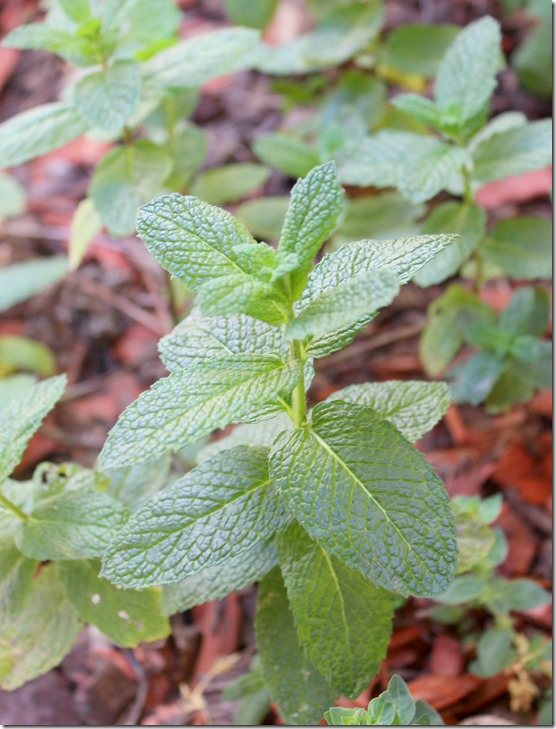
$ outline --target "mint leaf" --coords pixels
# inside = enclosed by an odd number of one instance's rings
[[[479,352],[462,364],[450,370],[450,377],[453,381],[452,386],[453,397],[455,402],[468,402],[473,405],[477,405],[483,402],[506,367],[503,356],[489,352]]]
[[[241,446],[231,451],[223,452],[204,462],[174,484],[164,489],[138,510],[112,542],[104,557],[102,575],[112,581],[127,587],[143,587],[177,582],[216,565],[247,550],[262,540],[267,539],[284,523],[286,515],[283,504],[271,486],[268,471],[268,449]]]
[[[14,264],[0,270],[0,311],[3,311],[42,292],[62,280],[68,272],[68,259],[64,256],[52,256],[48,257]]]
[[[455,240],[453,244],[442,251],[419,271],[415,278],[417,284],[424,287],[443,282],[452,275],[456,274],[460,267],[477,247],[484,235],[486,229],[487,215],[485,210],[473,204],[449,202],[438,206],[426,220],[421,232],[427,234],[455,233],[461,236]]]
[[[124,468],[108,468],[103,470],[103,475],[110,480],[106,488],[106,493],[121,503],[128,509],[132,511],[167,485],[170,475],[171,457],[167,455],[155,460],[150,460]]]
[[[63,103],[56,103],[42,105],[30,110],[23,112],[0,124],[0,168],[15,166],[42,155],[64,145],[81,135],[87,130],[89,125],[76,109]]]
[[[311,424],[280,436],[271,449],[271,477],[292,511],[305,529],[328,553],[379,586],[405,594],[432,595],[444,591],[452,580],[456,550],[455,532],[448,498],[441,481],[423,458],[394,427],[371,409],[341,402],[319,404],[313,411]]]
[[[416,442],[426,433],[431,430],[447,411],[451,401],[449,388],[445,383],[413,382],[409,381],[403,382],[389,381],[378,383],[367,383],[349,386],[334,393],[328,398],[328,402],[337,400],[371,408],[395,426],[404,437],[412,443]]]
[[[0,484],[8,477],[20,461],[31,437],[39,428],[43,420],[61,397],[65,388],[66,382],[65,375],[54,377],[32,386],[23,391],[18,398],[11,401],[0,411]]]
[[[470,668],[473,673],[484,678],[490,677],[502,672],[505,667],[515,660],[515,653],[512,648],[512,642],[513,632],[511,628],[495,627],[483,633],[477,645],[477,660],[470,664]]]
[[[37,577],[32,580],[23,607],[17,614],[8,616],[5,620],[0,638],[0,688],[9,691],[16,689],[28,681],[46,672],[57,665],[71,648],[79,632],[81,625],[75,612],[67,600],[62,586],[57,578],[54,565],[45,565]]]
[[[517,335],[543,336],[549,326],[550,314],[550,296],[548,292],[540,287],[522,287],[514,291],[510,302],[500,315],[499,324],[501,330]]]
[[[119,645],[127,647],[135,647],[140,641],[150,641],[164,638],[170,633],[170,626],[167,620],[160,615],[160,591],[153,589],[143,591],[131,590],[121,590],[99,576],[100,560],[80,560],[78,561],[61,561],[57,563],[57,569],[68,599],[79,616],[83,621],[99,628],[106,636]]]
[[[88,39],[60,28],[55,27],[44,22],[23,25],[15,29],[3,39],[2,44],[12,48],[49,51],[58,55],[77,65],[91,65],[97,62],[95,55],[95,46]]]
[[[386,653],[390,637],[393,611],[392,596],[326,553],[322,547],[312,540],[297,522],[292,522],[288,528],[277,535],[277,546],[280,564],[300,642],[308,657],[337,692],[352,698],[357,697],[376,674]]]
[[[10,537],[4,534],[0,540],[0,610],[5,621],[20,613],[30,591],[33,575],[38,565],[37,561],[25,558],[16,547]]]
[[[257,138],[253,144],[253,150],[260,160],[271,167],[277,169],[294,178],[304,177],[315,167],[319,165],[321,161],[316,151],[309,145],[291,134],[275,132]]]
[[[172,159],[165,149],[146,139],[140,139],[131,144],[118,147],[110,151],[98,165],[93,176],[89,192],[96,210],[111,234],[115,236],[131,235],[135,230],[137,208],[158,192],[172,169]]]
[[[275,439],[284,431],[291,429],[292,425],[291,421],[286,413],[281,413],[273,418],[253,424],[240,425],[235,427],[231,434],[225,437],[214,441],[210,443],[199,452],[197,460],[201,462],[224,450],[228,450],[237,446],[242,445],[271,447]]]
[[[125,61],[117,61],[105,70],[95,71],[82,78],[75,86],[74,99],[78,109],[90,126],[107,132],[119,133],[139,103],[141,92],[141,81],[139,65],[133,62]]]
[[[237,218],[248,228],[255,237],[268,241],[278,241],[288,207],[289,203],[289,197],[263,197],[248,201],[239,206],[236,211]]]
[[[514,127],[491,136],[477,145],[473,153],[473,161],[472,178],[479,184],[484,184],[488,182],[522,174],[523,172],[541,169],[551,164],[552,158],[552,123],[550,119],[546,119]]]
[[[417,75],[432,79],[436,74],[441,61],[450,45],[461,29],[457,25],[447,24],[405,24],[400,27],[394,28],[380,45],[379,56],[379,64],[388,70],[393,69],[397,72],[406,75]],[[397,106],[396,100],[402,97],[394,97],[393,102]]]
[[[334,163],[330,162],[313,169],[304,179],[299,180],[291,191],[290,202],[278,247],[278,262],[290,254],[296,254],[298,263],[290,275],[291,292],[294,299],[299,297],[304,287],[315,256],[336,225],[337,219],[342,210],[343,200],[343,192],[338,179]]]
[[[307,306],[300,308],[295,319],[286,327],[286,334],[289,339],[304,339],[324,335],[347,325],[353,324],[362,318],[377,313],[377,310],[391,303],[399,291],[399,279],[387,270],[372,270],[363,272],[341,283],[336,288],[328,288],[318,297],[314,298]]]
[[[260,581],[255,624],[257,643],[262,674],[273,701],[277,702],[282,719],[288,724],[315,725],[319,723],[325,710],[333,703],[338,694],[327,684],[323,676],[317,671],[300,647],[280,569],[276,567]]]
[[[201,167],[207,155],[208,147],[206,136],[202,129],[191,123],[178,124],[173,136],[167,143],[167,148],[173,158],[174,166],[171,174],[164,183],[168,189],[183,190],[187,188]]]
[[[468,25],[461,31],[447,51],[440,65],[436,79],[435,94],[437,105],[452,114],[462,123],[471,119],[486,106],[496,86],[496,75],[499,68],[501,35],[499,23],[488,15]]]
[[[544,278],[548,276],[552,267],[552,225],[550,220],[544,218],[529,216],[523,216],[502,221],[496,224],[481,246],[480,255],[487,265],[495,267],[502,273],[518,280]]]
[[[440,110],[435,103],[425,97],[415,94],[403,94],[392,99],[393,106],[412,117],[418,121],[430,126],[439,127],[442,117]]]
[[[162,593],[162,600],[161,607],[163,614],[168,615],[187,610],[194,606],[218,599],[223,599],[231,592],[238,591],[262,579],[278,562],[274,541],[261,541],[255,543],[252,547],[216,565],[204,569],[192,576],[176,584],[164,585]]]
[[[105,550],[113,533],[125,525],[129,513],[116,501],[107,495],[89,488],[79,490],[64,492],[42,501],[32,510],[29,519],[20,523],[15,534],[15,541],[21,552],[27,557],[43,560],[81,559],[101,556]]]
[[[268,179],[271,171],[261,165],[253,163],[235,163],[209,169],[199,175],[193,184],[191,190],[191,194],[202,199],[211,204],[222,205],[240,200],[262,186]]]
[[[278,5],[278,0],[260,0],[256,4],[250,0],[224,0],[224,5],[226,12],[236,25],[263,29],[270,20]]]
[[[407,158],[397,186],[401,193],[413,203],[420,203],[429,200],[449,186],[450,182],[461,170],[468,160],[469,156],[467,150],[440,142],[435,137],[418,143],[417,148],[412,155]]]
[[[293,362],[285,364],[275,357],[252,355],[250,359],[241,356],[222,360],[215,360],[186,368],[159,381],[126,409],[109,435],[100,457],[103,468],[114,465],[128,465],[158,457],[168,452],[175,452],[216,429],[238,422],[256,422],[281,411],[277,401],[279,395],[291,391],[295,385],[298,375],[297,365]]]

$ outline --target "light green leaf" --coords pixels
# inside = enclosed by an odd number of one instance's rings
[[[506,666],[510,664],[515,658],[515,654],[512,648],[512,640],[513,632],[511,628],[498,627],[491,629],[482,634],[477,647],[477,660],[470,665],[470,670],[477,675],[486,678],[490,677],[502,672]]]
[[[14,544],[11,537],[3,535],[0,539],[0,610],[4,620],[8,620],[20,613],[27,598],[31,587],[32,578],[38,564],[36,560],[30,560],[24,557]],[[1,661],[0,663],[0,674],[1,672]]]
[[[253,144],[253,149],[256,155],[266,164],[283,172],[290,177],[297,178],[306,176],[312,169],[320,164],[321,160],[316,151],[309,145],[291,134],[275,132],[257,138]]]
[[[231,451],[223,452],[204,462],[174,484],[163,490],[135,512],[125,527],[114,539],[104,556],[102,575],[111,581],[126,587],[143,587],[178,582],[219,564],[246,551],[262,540],[266,540],[285,523],[286,513],[283,503],[271,486],[268,471],[268,449],[241,446]]]
[[[257,3],[252,0],[224,0],[224,6],[227,13],[232,20],[236,25],[254,28],[262,30],[269,22],[277,7],[279,0],[257,0]]]
[[[295,319],[286,327],[286,334],[289,339],[303,339],[325,335],[347,325],[352,325],[362,318],[375,314],[377,310],[391,303],[399,291],[399,279],[387,269],[365,271],[342,282],[337,287],[325,289],[320,296],[313,298],[307,306],[300,308]]]
[[[105,70],[95,71],[85,76],[76,84],[74,92],[74,100],[79,111],[88,122],[91,127],[111,133],[118,133],[126,123],[135,110],[139,102],[141,94],[141,81],[139,64],[128,61],[117,61]]]
[[[434,597],[436,601],[450,605],[457,605],[466,603],[475,600],[481,596],[487,585],[487,581],[485,577],[472,574],[456,577],[447,591]]]
[[[541,11],[539,21],[533,27],[512,56],[512,64],[516,69],[520,83],[527,91],[550,99],[552,92],[553,81],[552,68],[552,4],[540,2],[536,5]]]
[[[5,408],[8,403],[17,398],[26,390],[36,382],[36,377],[30,374],[17,374],[0,378],[0,413]]]
[[[551,164],[552,158],[552,123],[550,119],[545,119],[509,129],[493,135],[478,145],[473,153],[474,166],[472,170],[472,179],[481,185],[491,181],[519,175],[525,172],[544,168]]]
[[[321,546],[311,540],[303,528],[296,522],[292,522],[288,528],[277,535],[277,546],[280,564],[300,642],[309,659],[337,692],[355,699],[376,674],[386,654],[392,627],[393,608],[391,595],[326,553]]]
[[[163,614],[168,615],[187,610],[197,605],[217,599],[223,599],[231,592],[239,591],[263,578],[278,562],[274,541],[259,541],[248,549],[216,565],[204,569],[193,576],[176,584],[164,585],[162,593],[162,602],[161,607]]]
[[[278,241],[287,211],[289,204],[289,197],[263,197],[244,203],[236,209],[236,216],[251,232],[255,237],[268,241]]]
[[[333,244],[337,246],[343,243],[349,243],[363,239],[371,239],[376,240],[396,238],[415,234],[417,230],[416,219],[422,216],[426,210],[422,204],[416,205],[410,202],[397,192],[392,191],[351,199],[347,199],[345,215],[333,235]]]
[[[452,382],[452,392],[455,403],[467,402],[473,405],[478,405],[485,400],[504,370],[506,365],[502,356],[487,352],[480,352],[450,371],[450,378]]]
[[[287,724],[302,725],[318,725],[324,712],[337,697],[337,693],[328,685],[324,678],[315,668],[300,647],[280,569],[276,567],[260,582],[255,623],[256,637],[262,674],[273,701],[277,702],[281,716]]]
[[[20,396],[7,404],[0,413],[0,484],[8,477],[20,461],[31,437],[40,426],[44,418],[60,398],[65,388],[66,382],[65,375],[54,377],[32,386],[23,391]]]
[[[367,271],[385,269],[397,276],[402,284],[414,277],[418,270],[440,251],[455,240],[454,236],[441,235],[437,236],[419,236],[394,240],[364,240],[347,244],[330,254],[325,255],[310,273],[300,306],[307,306],[323,292]],[[349,344],[357,333],[375,316],[371,315],[362,318],[353,325],[337,329],[329,335],[320,338],[311,343],[307,351],[312,357],[323,357]]]
[[[62,103],[49,103],[21,113],[0,124],[0,168],[15,166],[42,155],[64,145],[84,133],[88,127],[87,123],[77,110]]]
[[[496,74],[499,69],[501,36],[499,23],[488,15],[464,27],[446,53],[440,65],[436,79],[435,95],[438,106],[445,110],[449,110],[461,123],[470,120],[488,103],[496,85]]]
[[[88,19],[91,15],[91,9],[89,0],[57,0],[58,4],[66,15],[75,22],[80,23]]]
[[[130,465],[176,451],[219,428],[238,422],[257,422],[281,411],[276,400],[281,393],[289,393],[296,383],[299,372],[295,363],[285,364],[276,358],[254,355],[250,357],[231,357],[226,360],[212,360],[202,365],[191,366],[160,380],[126,409],[111,432],[101,454],[101,466]]]
[[[253,52],[259,42],[259,33],[251,29],[236,27],[203,34],[179,43],[159,52],[143,65],[143,76],[148,84],[155,87],[173,88],[197,88],[218,77],[249,68],[252,64]]]
[[[0,173],[0,218],[7,218],[16,217],[25,211],[27,201],[25,191],[16,179],[9,175]]]
[[[90,65],[98,62],[95,53],[95,44],[87,38],[43,22],[19,26],[2,40],[2,45],[13,48],[49,51],[58,55],[77,65]]]
[[[413,719],[413,725],[430,726],[440,726],[444,725],[442,718],[438,712],[432,707],[422,700],[415,701],[415,713]]]
[[[391,102],[394,106],[418,121],[426,125],[438,128],[441,122],[442,115],[440,110],[435,103],[425,97],[415,94],[404,94],[393,98]]]
[[[241,314],[217,317],[203,317],[196,308],[191,314],[176,326],[172,332],[161,339],[159,343],[159,351],[162,361],[170,372],[181,370],[190,365],[212,359],[223,359],[229,356],[257,354],[261,355],[274,354],[286,359],[289,352],[289,346],[281,330],[251,317]]]
[[[15,536],[16,545],[26,557],[44,560],[80,559],[102,556],[114,532],[123,527],[129,516],[121,504],[102,492],[87,488],[75,491],[67,491],[42,501],[33,509],[29,518],[19,524]]]
[[[64,278],[68,271],[68,259],[64,256],[51,256],[51,257],[14,264],[0,270],[0,311],[5,310],[40,293],[54,285]]]
[[[200,451],[197,458],[198,462],[202,462],[207,459],[224,450],[228,450],[237,446],[242,445],[271,447],[274,441],[283,432],[292,428],[291,420],[286,413],[281,413],[273,418],[254,424],[240,425],[234,428],[231,434],[223,438],[214,441]]]
[[[500,580],[493,586],[496,594],[496,600],[501,604],[503,604],[506,610],[519,611],[524,611],[550,604],[552,600],[550,593],[532,580],[528,579],[514,579],[512,580]]]
[[[100,560],[80,560],[78,561],[61,561],[56,565],[68,599],[82,620],[97,627],[111,640],[124,647],[135,647],[140,641],[149,641],[165,638],[170,632],[169,621],[160,614],[160,591],[153,589],[143,591],[119,589],[98,575],[100,570]]]
[[[404,594],[433,595],[445,591],[453,577],[456,558],[455,530],[448,497],[439,478],[423,458],[392,425],[371,409],[343,402],[329,402],[315,406],[310,425],[280,436],[271,450],[271,476],[293,513],[309,534],[330,554],[377,585]]]
[[[296,268],[290,275],[293,298],[299,297],[305,285],[314,258],[334,228],[342,210],[343,194],[333,161],[313,169],[304,179],[299,180],[291,191],[290,204],[286,216],[278,248],[278,261],[289,254],[296,254],[298,262]]]
[[[509,304],[500,315],[499,324],[501,330],[517,335],[541,336],[545,334],[549,325],[550,315],[550,297],[549,292],[539,286],[535,287],[526,286],[515,290]]]
[[[51,350],[43,344],[26,337],[11,335],[0,335],[0,377],[16,370],[28,370],[46,377],[53,375],[55,371],[55,359]]]
[[[78,204],[71,223],[71,231],[68,252],[70,268],[74,270],[78,268],[82,262],[86,252],[92,241],[102,228],[102,221],[99,216],[94,207],[93,201],[89,198],[86,198]]]
[[[400,192],[414,203],[420,203],[429,200],[441,191],[448,187],[453,177],[459,173],[468,159],[468,152],[464,149],[440,142],[432,137],[430,141],[422,142],[412,156],[408,157],[398,185]]]
[[[349,386],[332,394],[328,399],[329,402],[338,400],[372,408],[383,418],[391,422],[408,441],[415,443],[426,433],[431,430],[447,411],[451,401],[449,388],[445,383],[437,382],[433,383],[416,381],[389,381],[387,382],[367,383]]]
[[[135,224],[138,208],[160,191],[172,168],[172,159],[165,149],[145,139],[140,139],[132,144],[118,147],[110,151],[99,164],[96,169],[89,190],[89,195],[92,199],[96,210],[110,233],[115,236],[131,235],[135,230]]]
[[[208,145],[206,137],[202,129],[192,123],[185,123],[178,127],[169,141],[167,147],[174,161],[174,166],[171,176],[165,181],[165,185],[168,189],[179,190],[185,190],[204,162],[208,151]]]
[[[506,275],[519,280],[541,278],[547,278],[551,276],[552,263],[552,225],[549,219],[530,216],[523,216],[502,221],[496,224],[480,248],[480,256],[488,265],[495,266]]]
[[[240,200],[264,184],[270,175],[270,171],[262,165],[251,163],[236,163],[210,169],[198,176],[191,189],[192,194],[211,204],[221,205]]]
[[[473,204],[449,202],[438,206],[426,220],[421,230],[423,234],[457,233],[460,237],[455,240],[453,244],[442,251],[417,273],[415,280],[418,285],[425,287],[442,282],[451,276],[457,273],[460,267],[477,247],[484,235],[486,229],[487,215],[485,210]]]
[[[109,480],[109,484],[106,488],[106,493],[132,511],[167,485],[170,475],[171,457],[167,455],[159,459],[144,462],[124,468],[112,468],[104,469],[103,473]]]
[[[402,74],[417,75],[427,78],[434,78],[441,60],[460,29],[458,26],[450,24],[407,24],[392,30],[380,47],[379,58],[379,64]]]
[[[11,691],[58,665],[64,656],[71,648],[79,632],[81,625],[75,612],[65,597],[64,590],[57,577],[54,565],[45,565],[37,577],[32,580],[23,608],[4,622],[0,640],[0,688]]]

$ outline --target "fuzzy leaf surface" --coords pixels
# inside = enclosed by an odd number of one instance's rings
[[[213,600],[225,598],[230,592],[238,591],[262,579],[277,564],[278,560],[274,541],[261,541],[255,543],[252,547],[214,566],[204,569],[195,575],[175,584],[163,586],[161,607],[163,614],[170,615]]]
[[[153,589],[143,591],[119,589],[98,575],[101,567],[99,560],[80,560],[78,561],[60,561],[57,565],[59,575],[69,601],[83,621],[97,627],[111,640],[124,647],[135,647],[139,642],[156,640],[166,637],[170,631],[169,621],[160,615],[160,591]]]
[[[112,581],[127,587],[144,587],[177,582],[240,554],[271,535],[284,524],[286,517],[284,505],[271,486],[268,471],[268,449],[241,446],[231,451],[223,452],[204,462],[174,484],[163,490],[139,509],[112,542],[104,557],[102,575]]]
[[[337,697],[337,693],[328,685],[324,677],[317,671],[300,646],[286,591],[280,570],[277,566],[260,581],[255,624],[257,644],[262,674],[273,701],[277,702],[281,716],[287,724],[302,725],[317,725],[322,718],[324,712]]]
[[[391,422],[408,441],[415,443],[425,434],[430,431],[445,414],[451,402],[449,387],[445,383],[437,382],[432,383],[417,381],[387,381],[389,382],[366,383],[349,386],[332,394],[328,399],[329,402],[338,400],[372,408],[383,418]]]
[[[308,657],[337,692],[352,698],[358,696],[376,674],[385,655],[390,638],[393,612],[391,595],[326,553],[321,546],[312,540],[298,522],[292,522],[288,528],[277,536],[277,546],[281,568],[300,642]]]
[[[285,364],[275,357],[252,355],[250,359],[243,357],[215,360],[189,367],[160,380],[126,409],[111,432],[101,455],[101,466],[129,465],[176,451],[215,430],[236,422],[256,422],[281,411],[276,402],[279,395],[284,392],[288,393],[295,385],[298,375],[297,365],[292,362]]]
[[[89,126],[87,122],[75,108],[62,103],[55,102],[39,106],[19,114],[0,124],[0,168],[16,166],[62,146],[76,138],[85,132]]]
[[[432,595],[445,591],[453,578],[457,550],[453,518],[444,486],[434,471],[392,424],[383,419],[372,409],[342,402],[319,404],[313,411],[311,425],[280,436],[271,450],[271,476],[293,513],[309,534],[330,554],[377,585],[403,594]]]
[[[139,103],[141,92],[141,78],[138,64],[126,61],[117,61],[107,69],[90,73],[79,81],[75,87],[74,98],[79,111],[88,122],[91,127],[115,133],[120,131]]]

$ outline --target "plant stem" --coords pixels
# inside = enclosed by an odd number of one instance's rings
[[[474,204],[474,198],[471,183],[469,172],[464,165],[461,169],[461,173],[463,177],[464,183],[464,202],[467,204]]]
[[[293,422],[296,427],[301,427],[305,425],[307,421],[307,412],[305,392],[305,386],[303,368],[306,358],[302,350],[302,346],[300,341],[294,340],[291,344],[291,350],[292,358],[300,364],[300,375],[293,393],[292,401],[293,417]]]
[[[2,494],[0,492],[0,503],[15,514],[18,518],[24,521],[27,521],[29,517],[18,507],[14,503],[8,499]]]

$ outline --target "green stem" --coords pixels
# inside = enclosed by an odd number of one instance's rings
[[[461,170],[461,173],[463,177],[464,185],[464,202],[470,205],[474,203],[474,197],[472,189],[471,181],[469,172],[464,165]]]
[[[307,421],[307,412],[303,366],[306,360],[303,351],[301,341],[294,340],[291,344],[291,354],[293,359],[300,363],[300,375],[293,393],[292,401],[293,417],[293,422],[296,427],[301,427],[305,425]]]
[[[14,504],[2,494],[0,492],[0,503],[5,506],[8,510],[12,511],[18,518],[24,521],[27,521],[29,517],[18,507]]]

